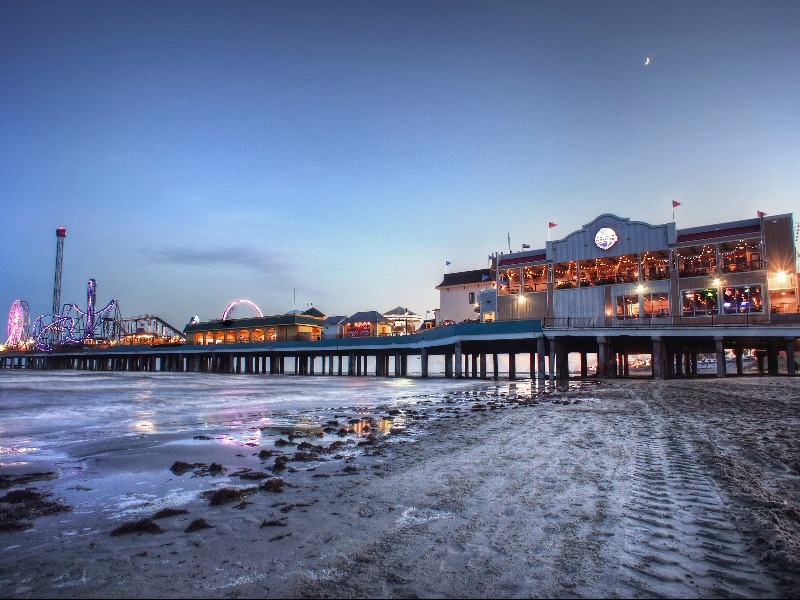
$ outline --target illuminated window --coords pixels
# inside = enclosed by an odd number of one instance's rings
[[[572,288],[577,286],[577,263],[573,261],[555,264],[553,267],[555,288],[558,289]]]
[[[760,285],[744,285],[746,286],[726,287],[723,290],[723,314],[754,313],[759,313],[763,312],[763,304],[762,289]]]
[[[683,248],[678,251],[678,261],[679,275],[683,277],[709,275],[715,274],[717,266],[715,248],[711,246],[704,246],[700,247],[691,247]]]
[[[498,295],[505,295],[515,293],[519,293],[520,285],[520,268],[508,268],[499,270],[498,279]]]
[[[525,292],[547,291],[547,268],[545,264],[541,266],[527,267],[523,268],[523,288]]]
[[[718,301],[716,289],[698,289],[696,290],[684,290],[682,293],[682,316],[705,316],[718,314]]]
[[[644,317],[654,318],[668,317],[670,312],[669,309],[669,297],[667,293],[648,293],[643,295],[643,301]]]
[[[639,318],[639,300],[638,295],[617,296],[617,312],[616,317],[619,319]]]

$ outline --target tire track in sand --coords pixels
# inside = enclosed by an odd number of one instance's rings
[[[758,562],[748,555],[743,540],[727,516],[726,500],[718,491],[707,467],[702,464],[679,430],[683,425],[665,417],[657,407],[644,400],[642,404],[642,425],[637,434],[637,443],[628,504],[623,512],[626,533],[617,593],[622,596],[649,596],[746,597],[774,595],[778,592],[771,578],[754,566]]]

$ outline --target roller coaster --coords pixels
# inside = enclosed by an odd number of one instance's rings
[[[37,350],[48,352],[58,349],[81,346],[111,346],[120,344],[133,345],[171,345],[184,343],[185,337],[182,332],[159,317],[152,315],[146,315],[123,319],[117,300],[112,300],[103,308],[95,311],[96,299],[96,281],[90,278],[87,290],[87,306],[85,311],[80,309],[75,303],[65,304],[59,314],[43,314],[36,319],[33,327],[32,336]]]

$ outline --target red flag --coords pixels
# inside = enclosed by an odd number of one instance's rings
[[[557,224],[552,222],[549,222],[548,225],[549,228],[552,228],[557,226]]]
[[[681,205],[681,203],[674,200],[672,202],[672,206],[673,208],[677,207]]]
[[[757,211],[757,214],[758,218],[763,218],[766,214],[766,213],[761,211]]]

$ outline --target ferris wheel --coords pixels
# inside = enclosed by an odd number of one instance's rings
[[[9,312],[7,330],[8,337],[5,345],[10,347],[17,346],[24,341],[28,340],[30,336],[30,316],[29,307],[26,301],[17,299],[13,302]]]

